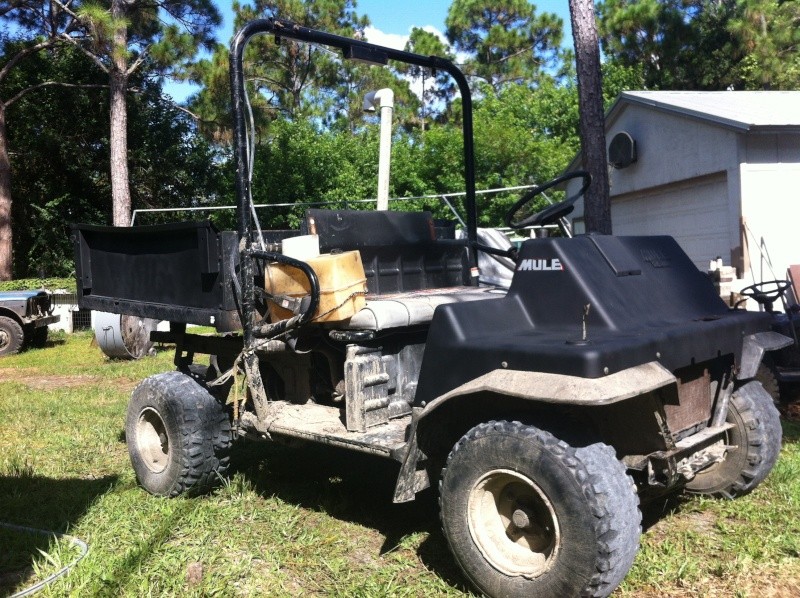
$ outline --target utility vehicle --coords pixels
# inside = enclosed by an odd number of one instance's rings
[[[639,549],[640,501],[678,490],[731,498],[750,492],[769,474],[781,447],[781,426],[771,399],[754,377],[763,354],[790,341],[770,329],[769,315],[728,309],[672,237],[585,236],[526,240],[517,253],[478,243],[470,89],[464,76],[451,62],[332,35],[277,19],[254,21],[236,34],[231,45],[232,106],[234,115],[238,230],[220,232],[208,222],[115,228],[81,225],[73,227],[80,306],[171,321],[171,331],[151,333],[155,340],[175,343],[176,370],[145,379],[131,394],[125,429],[131,459],[141,486],[156,495],[206,492],[226,472],[232,442],[241,437],[267,440],[300,439],[372,454],[401,463],[393,501],[409,501],[431,485],[438,492],[443,530],[456,561],[476,589],[489,596],[607,596],[622,581]],[[252,217],[243,56],[248,39],[262,33],[341,50],[343,57],[383,65],[392,60],[449,73],[457,83],[463,107],[463,147],[467,239],[437,239],[430,212],[309,210],[300,232],[319,242],[320,256],[297,260],[263,239]],[[512,226],[555,223],[571,211],[575,196],[529,216],[525,210],[540,191],[570,177],[588,178],[578,171],[523,195],[507,216]],[[482,251],[513,259],[517,269],[508,290],[481,284],[476,255]],[[213,325],[221,336],[191,335],[186,323]],[[193,363],[197,354],[211,355],[208,368]],[[233,391],[235,378],[246,382],[246,392]]]
[[[13,354],[26,346],[43,347],[47,341],[48,331],[48,325],[59,321],[60,315],[53,315],[52,297],[46,291],[12,291],[0,292],[0,356]]]
[[[787,404],[797,398],[798,383],[800,383],[800,319],[800,304],[790,299],[789,294],[792,285],[789,280],[779,279],[756,283],[742,289],[741,296],[755,300],[772,319],[772,330],[793,339],[791,345],[767,355],[760,366],[756,376],[777,404]],[[774,303],[779,300],[782,302],[783,314],[774,308]]]

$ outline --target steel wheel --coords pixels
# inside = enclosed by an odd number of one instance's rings
[[[454,557],[466,576],[483,595],[493,598],[516,596],[608,596],[622,580],[632,564],[638,547],[640,516],[634,483],[610,446],[598,442],[575,448],[546,431],[514,420],[480,423],[466,433],[452,449],[442,472],[439,501],[443,531]]]
[[[153,494],[164,496],[176,496],[183,493],[195,495],[208,491],[219,483],[228,468],[232,438],[230,417],[224,403],[213,397],[206,388],[191,377],[180,372],[169,372],[149,377],[136,387],[129,402],[126,421],[126,437],[130,458],[138,480],[145,489]]]
[[[560,534],[557,517],[551,503],[537,484],[527,477],[514,471],[501,469],[492,471],[483,476],[473,488],[468,499],[468,522],[471,535],[479,551],[497,569],[507,575],[520,575],[530,578],[536,577],[548,570],[558,551],[560,539]]]
[[[165,424],[155,409],[147,408],[140,413],[136,426],[136,442],[144,464],[151,471],[157,474],[165,470],[169,462],[170,445]]]

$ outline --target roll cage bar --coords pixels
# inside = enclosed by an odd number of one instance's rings
[[[254,36],[261,33],[273,34],[277,39],[286,38],[340,49],[344,58],[385,65],[391,60],[449,73],[457,83],[462,99],[463,111],[462,126],[463,138],[466,220],[469,257],[471,265],[476,265],[477,230],[472,109],[471,92],[466,78],[459,68],[449,60],[434,56],[425,56],[381,46],[312,29],[286,20],[271,18],[251,22],[238,31],[232,39],[230,49],[230,67],[236,172],[235,176],[240,250],[241,305],[245,347],[252,347],[255,312],[254,260],[270,258],[275,255],[251,250],[248,242],[241,241],[252,239],[253,227],[249,202],[250,193],[248,175],[247,137],[245,116],[246,98],[243,64],[244,52],[248,41]]]

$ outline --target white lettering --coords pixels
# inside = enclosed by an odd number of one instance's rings
[[[523,259],[520,263],[517,268],[518,271],[563,271],[564,267],[558,258],[554,258],[550,260],[538,259]]]

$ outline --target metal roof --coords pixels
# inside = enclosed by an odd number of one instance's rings
[[[658,110],[699,119],[727,127],[745,131],[757,129],[767,129],[800,127],[800,91],[626,91],[621,93],[607,115],[607,122],[613,121],[625,103],[644,105]]]

